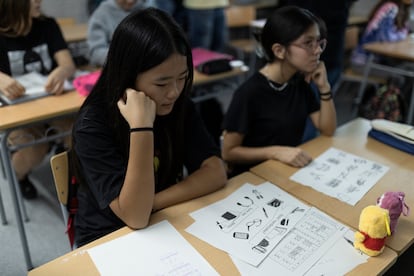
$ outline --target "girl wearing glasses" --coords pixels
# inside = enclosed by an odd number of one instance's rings
[[[286,6],[275,11],[264,26],[261,36],[261,44],[267,63],[236,90],[224,120],[224,125],[222,152],[223,159],[228,162],[231,175],[237,174],[264,160],[273,159],[297,167],[303,167],[310,163],[313,158],[297,146],[301,143],[308,115],[317,129],[324,135],[333,135],[336,128],[336,114],[326,70],[324,64],[319,59],[326,45],[324,23],[309,11],[295,6]],[[318,89],[320,101],[317,100],[311,87],[311,83]]]

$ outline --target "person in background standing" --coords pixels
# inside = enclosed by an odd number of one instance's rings
[[[183,0],[183,4],[186,9],[187,17],[188,37],[189,35],[190,44],[192,48],[200,47],[211,50],[221,52],[224,50],[228,40],[228,34],[224,9],[229,5],[229,0]]]
[[[25,89],[14,77],[35,71],[48,76],[44,89],[51,94],[58,95],[63,93],[64,83],[68,78],[72,77],[75,71],[75,66],[60,29],[54,18],[43,16],[40,10],[41,0],[0,0],[0,91],[11,99],[17,98],[25,94]],[[12,154],[12,161],[23,197],[30,200],[37,196],[37,191],[28,176],[32,169],[39,165],[49,150],[49,144],[44,143],[18,150]],[[56,120],[49,125],[41,125],[12,131],[9,136],[9,143],[13,145],[23,144],[44,136],[46,131],[49,127],[58,128],[63,131],[71,129],[71,123],[67,120]],[[65,141],[68,148],[70,138]]]
[[[185,32],[187,29],[187,17],[186,10],[183,5],[183,1],[181,0],[154,0],[153,3],[154,6],[166,12],[172,16],[175,20],[184,30]]]
[[[121,20],[127,16],[134,9],[144,8],[145,6],[142,0],[105,0],[100,4],[92,14],[89,20],[88,26],[87,41],[89,52],[89,60],[91,65],[102,66],[105,62],[110,42],[111,42],[112,36],[115,29]]]

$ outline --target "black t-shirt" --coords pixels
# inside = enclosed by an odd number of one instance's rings
[[[261,147],[274,145],[287,146],[296,146],[301,143],[308,115],[320,109],[320,106],[309,84],[304,81],[299,75],[293,77],[282,91],[277,91],[272,88],[265,76],[258,72],[256,72],[243,84],[234,93],[233,97],[224,119],[223,128],[229,132],[237,132],[245,135],[241,146],[252,147]],[[235,165],[233,175],[248,170],[253,164],[247,165]],[[273,86],[278,85],[273,82]]]
[[[45,17],[40,18],[33,18],[32,28],[26,36],[12,37],[8,37],[0,34],[0,71],[12,76],[16,76],[35,71],[39,72],[43,74],[48,74],[56,65],[54,58],[55,53],[63,49],[67,49],[67,45],[64,39],[59,27],[53,18]]]
[[[73,127],[74,141],[74,147],[82,169],[87,188],[83,187],[78,191],[79,206],[75,221],[76,229],[76,241],[78,245],[87,243],[126,225],[110,209],[109,205],[119,194],[122,187],[126,171],[127,162],[121,153],[121,149],[116,141],[115,133],[109,125],[108,113],[103,106],[94,105],[83,109],[79,115]],[[219,156],[221,152],[204,126],[202,119],[196,111],[194,104],[187,98],[184,102],[187,112],[183,122],[185,131],[184,142],[184,164],[189,174],[198,169],[203,161],[212,156]],[[156,183],[156,191],[164,189],[176,183]],[[161,165],[163,160],[159,160]]]

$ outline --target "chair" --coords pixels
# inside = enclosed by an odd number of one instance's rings
[[[247,29],[249,33],[246,38],[230,38],[229,44],[230,48],[233,48],[236,52],[238,59],[245,61],[246,59],[246,53],[249,57],[248,60],[248,64],[251,69],[254,69],[256,60],[256,52],[257,42],[253,36],[251,32],[250,25],[252,21],[256,19],[256,7],[253,5],[231,5],[225,9],[225,13],[227,25],[230,34],[237,34],[237,32],[243,29]]]
[[[354,83],[356,82],[361,84],[364,77],[362,73],[356,72],[349,66],[345,66],[345,68],[336,84],[335,85],[332,90],[334,95],[338,89],[347,82],[350,83]],[[350,56],[352,51],[358,44],[360,28],[357,26],[351,26],[346,29],[345,36],[345,45],[344,47],[346,56]],[[375,85],[383,84],[387,81],[385,79],[380,77],[370,76],[367,81],[369,83]],[[355,103],[358,104],[360,103]]]
[[[68,188],[69,180],[69,168],[68,155],[66,151],[55,155],[51,157],[50,162],[53,178],[57,195],[60,205],[63,217],[64,223],[68,221],[69,214],[67,210],[68,194],[69,186]]]
[[[70,172],[69,155],[67,151],[65,151],[51,157],[50,162],[53,178],[56,190],[62,213],[64,223],[67,225],[67,232],[69,241],[72,249],[77,247],[74,243],[74,225],[73,221],[75,212],[76,212],[77,204],[75,209],[70,208],[71,212],[69,212],[68,205],[69,199],[70,193],[69,189],[69,185],[73,184],[73,181],[70,181]]]

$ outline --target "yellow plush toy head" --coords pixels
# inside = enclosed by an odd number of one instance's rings
[[[360,216],[359,225],[359,230],[355,234],[355,239],[354,246],[358,249],[370,256],[375,256],[380,254],[383,250],[385,243],[385,238],[391,234],[390,225],[390,219],[388,210],[382,208],[378,206],[372,205],[363,209]]]

